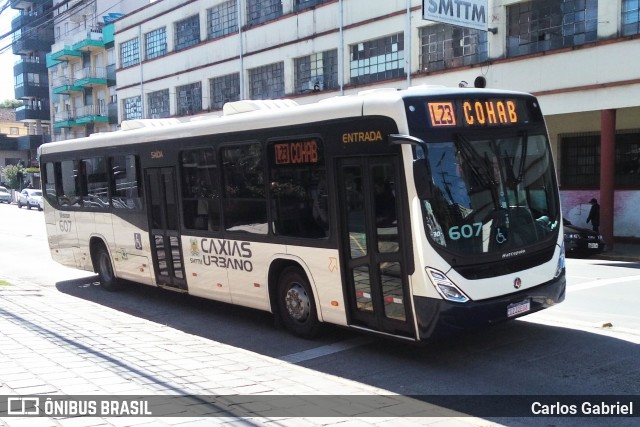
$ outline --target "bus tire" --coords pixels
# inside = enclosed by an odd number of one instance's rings
[[[95,267],[100,280],[101,286],[108,291],[116,291],[121,288],[121,284],[115,275],[114,272],[109,254],[107,250],[103,244],[101,244],[96,248],[95,259]]]
[[[278,281],[278,310],[281,318],[286,328],[295,335],[303,338],[310,339],[316,337],[319,333],[321,328],[321,324],[318,319],[315,302],[309,281],[303,271],[296,267],[287,267],[280,275]]]

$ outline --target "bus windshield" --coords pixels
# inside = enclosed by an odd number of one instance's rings
[[[426,166],[430,169],[431,185],[429,196],[421,199],[425,229],[429,239],[438,246],[459,255],[495,254],[516,251],[546,239],[558,232],[560,213],[555,191],[555,179],[547,137],[542,133],[529,133],[521,128],[489,135],[476,133],[453,132],[435,142],[427,141],[426,149],[418,148],[415,156],[426,158]]]

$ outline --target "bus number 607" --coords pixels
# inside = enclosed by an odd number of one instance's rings
[[[449,228],[449,237],[453,240],[458,240],[462,238],[470,238],[480,236],[483,224],[479,222],[471,224],[466,224],[460,227],[456,226]]]
[[[71,221],[69,220],[60,220],[59,223],[59,227],[62,232],[70,232],[71,230]]]

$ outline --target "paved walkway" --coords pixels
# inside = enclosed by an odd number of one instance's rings
[[[595,258],[604,259],[617,261],[640,262],[640,243],[614,243],[613,248],[605,248],[605,252],[601,254],[592,257]]]
[[[54,288],[16,281],[0,274],[0,414],[7,412],[7,398],[18,396],[62,397],[71,396],[80,398],[126,396],[157,396],[160,400],[151,400],[150,417],[73,417],[61,415],[37,417],[0,417],[0,426],[53,427],[181,425],[186,426],[232,425],[299,426],[331,425],[348,426],[487,426],[496,424],[479,418],[463,417],[444,408],[420,402],[384,390],[316,371],[193,335],[59,292]],[[640,245],[616,243],[614,250],[593,258],[640,262]],[[167,396],[192,396],[190,401],[167,401]],[[429,415],[401,418],[399,414]]]
[[[0,418],[1,426],[143,426],[170,425],[190,426],[221,425],[311,426],[316,425],[365,426],[404,426],[413,425],[446,426],[486,426],[495,424],[479,418],[450,416],[446,409],[420,402],[417,406],[409,399],[374,387],[322,373],[186,333],[58,292],[53,288],[16,282],[0,275],[0,399],[16,396],[55,396],[178,395],[199,396],[188,406],[157,401],[150,407],[151,417],[81,417],[57,416]],[[426,417],[399,418],[400,413],[430,414]],[[213,403],[206,403],[207,397],[219,396]],[[6,402],[0,401],[0,411],[7,410]],[[353,396],[354,400],[339,398]]]

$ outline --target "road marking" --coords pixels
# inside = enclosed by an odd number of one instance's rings
[[[623,282],[635,282],[640,285],[640,275],[635,275],[637,276],[632,276],[616,278],[608,279],[597,280],[580,284],[567,286],[567,292],[572,292],[581,291],[604,286],[622,283]]]
[[[288,363],[298,363],[309,360],[344,351],[368,344],[374,341],[371,337],[360,337],[331,344],[330,344],[277,358]]]

